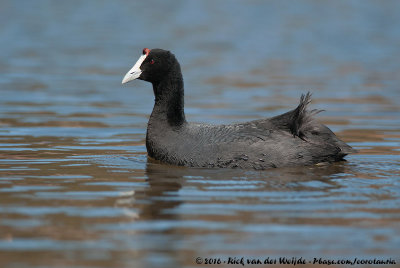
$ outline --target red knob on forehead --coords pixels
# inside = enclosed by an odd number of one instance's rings
[[[146,56],[150,53],[150,49],[146,48],[144,48],[143,51],[143,55],[147,55]]]

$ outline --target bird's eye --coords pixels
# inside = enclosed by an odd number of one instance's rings
[[[152,64],[156,63],[155,62],[154,59],[151,59],[149,63]]]

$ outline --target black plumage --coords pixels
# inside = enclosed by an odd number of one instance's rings
[[[215,125],[191,123],[186,121],[184,111],[184,85],[180,66],[174,55],[168,51],[152,48],[140,66],[140,74],[138,78],[152,83],[155,97],[155,104],[148,123],[146,142],[147,151],[150,157],[163,162],[175,165],[198,167],[239,168],[248,169],[263,169],[275,167],[312,165],[322,162],[330,162],[343,160],[343,156],[356,151],[341,140],[327,127],[314,119],[314,115],[320,111],[307,109],[311,99],[310,93],[301,96],[299,105],[293,110],[275,117],[236,124],[224,125]]]

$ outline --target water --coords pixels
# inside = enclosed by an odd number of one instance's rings
[[[0,267],[197,267],[196,258],[257,258],[302,257],[312,261],[314,257],[328,259],[391,258],[400,263],[400,184],[400,60],[400,5],[398,1],[299,1],[293,2],[267,1],[2,1],[0,7]],[[255,171],[187,169],[163,165],[147,160],[144,138],[147,120],[153,105],[152,86],[139,80],[123,86],[120,80],[137,59],[143,47],[168,49],[174,52],[181,63],[186,84],[186,111],[188,120],[209,123],[232,123],[272,116],[294,108],[301,94],[311,90],[314,94],[312,107],[326,110],[317,117],[360,153],[347,157],[347,162],[319,166]],[[214,267],[236,267],[222,263]]]

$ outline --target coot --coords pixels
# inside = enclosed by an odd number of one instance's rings
[[[355,152],[354,149],[342,141],[326,126],[317,122],[313,116],[319,111],[306,109],[311,100],[310,92],[301,96],[299,105],[294,109],[286,113],[271,118],[252,121],[244,123],[224,125],[217,125],[190,123],[186,121],[184,110],[184,85],[180,65],[173,54],[167,50],[145,48],[139,59],[122,80],[123,84],[135,79],[143,80],[152,83],[155,99],[155,103],[148,123],[146,139],[146,146],[149,157],[169,164],[194,167],[207,167],[257,169],[263,169],[287,166],[303,166],[325,162],[341,161],[345,155]]]

